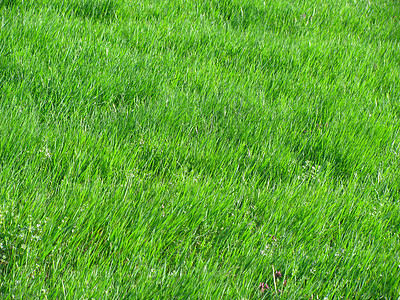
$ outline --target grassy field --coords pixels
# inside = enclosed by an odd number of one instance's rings
[[[398,299],[400,295],[400,5],[397,0],[170,0],[0,0],[0,299]]]

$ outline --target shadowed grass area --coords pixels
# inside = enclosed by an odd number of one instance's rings
[[[11,7],[15,5],[20,4],[20,1],[18,0],[1,0],[0,3],[0,9],[4,7],[7,8]]]
[[[112,0],[76,0],[72,1],[55,1],[51,3],[52,7],[60,13],[79,18],[95,21],[105,22],[115,20],[117,17],[117,10],[116,8],[117,4]]]

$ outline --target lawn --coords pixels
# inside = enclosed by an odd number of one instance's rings
[[[400,5],[397,0],[134,0],[0,0],[0,299],[399,299],[400,295]]]

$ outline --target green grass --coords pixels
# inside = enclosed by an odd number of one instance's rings
[[[139,1],[117,0],[0,0],[0,299],[325,299],[398,299],[400,295],[400,6],[395,0],[367,1],[209,0]],[[268,284],[269,289],[259,290],[260,282]],[[280,271],[283,277],[274,279],[274,271]]]

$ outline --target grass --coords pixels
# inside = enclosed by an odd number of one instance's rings
[[[2,0],[0,5],[0,294],[2,299],[133,299],[137,298],[190,299],[396,299],[400,297],[400,120],[400,23],[400,5],[394,0],[364,1],[208,0],[204,1],[48,0]]]

